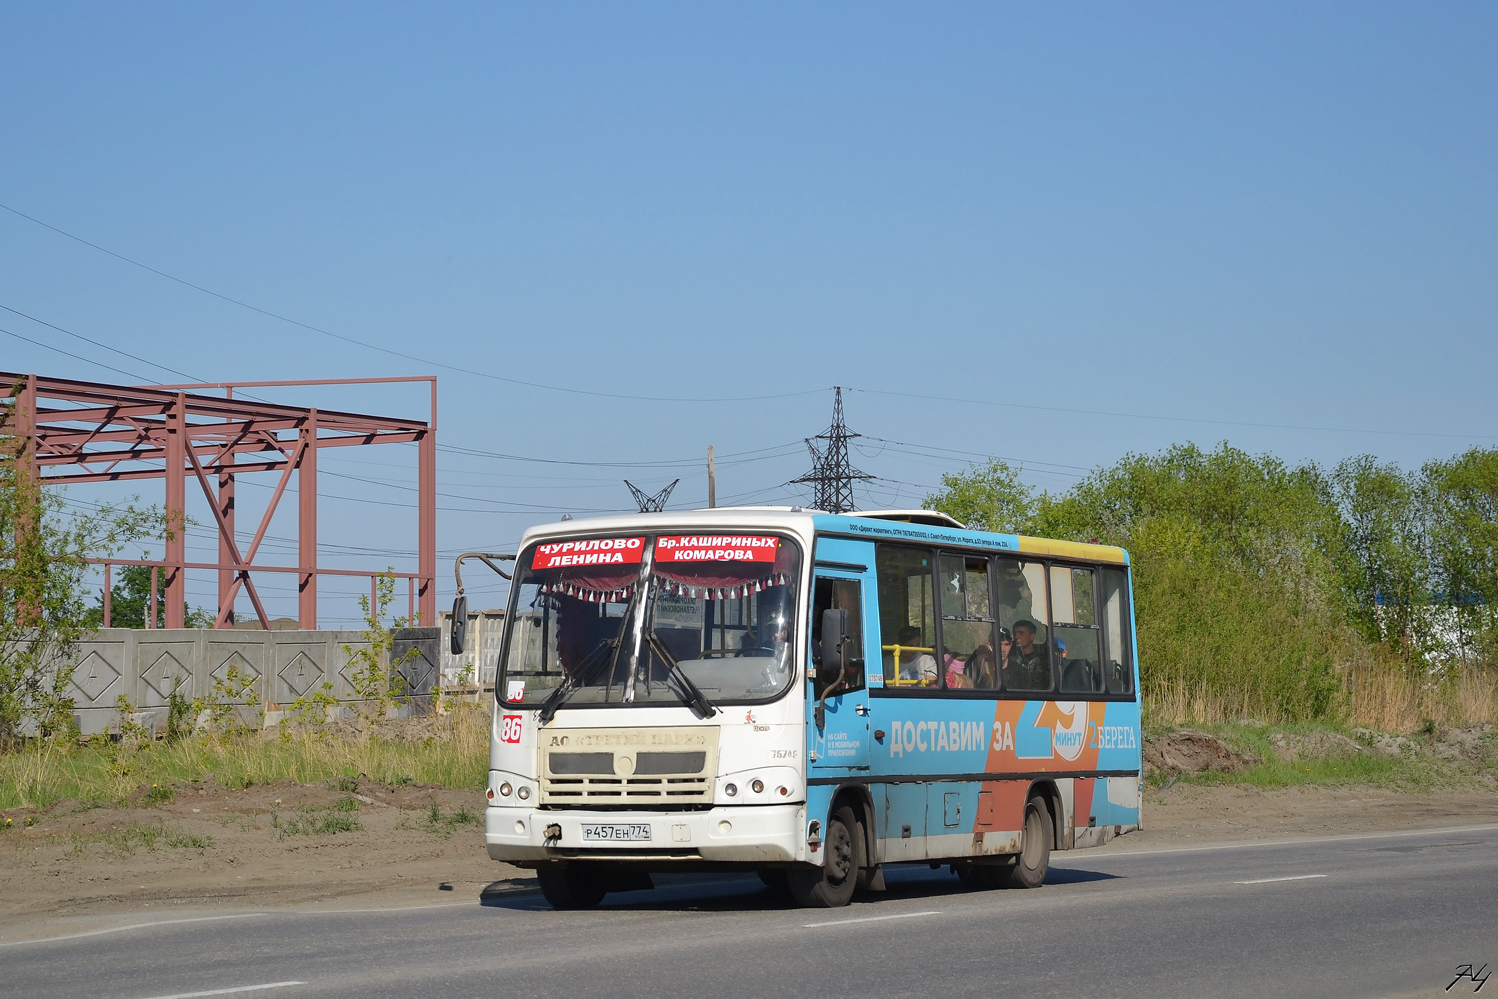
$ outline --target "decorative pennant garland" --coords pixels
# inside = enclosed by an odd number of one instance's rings
[[[564,580],[556,582],[542,585],[539,590],[544,594],[559,594],[593,603],[612,603],[626,601],[635,589],[633,583],[617,589],[602,591],[578,586]]]
[[[723,587],[695,586],[657,577],[663,591],[672,595],[686,597],[694,599],[721,600],[741,599],[751,594],[756,594],[774,586],[789,585],[789,573],[772,573],[764,579]]]
[[[676,596],[717,601],[740,599],[772,587],[789,585],[790,572],[775,572],[763,579],[727,586],[703,586],[684,584],[659,576],[653,576],[663,592]],[[599,590],[577,585],[564,579],[541,585],[540,590],[543,594],[559,594],[593,603],[611,603],[627,601],[634,590],[633,582],[617,589]]]

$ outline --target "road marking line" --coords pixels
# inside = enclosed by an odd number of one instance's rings
[[[939,910],[855,918],[820,922],[809,924],[803,924],[803,928],[812,928],[845,925],[849,924],[933,915],[941,914]]]
[[[0,947],[7,947],[63,941],[125,931],[167,925],[256,917],[268,915],[262,912],[248,912],[213,916],[193,917],[137,923],[133,923],[64,935],[12,941],[0,941]]]
[[[1309,875],[1291,876],[1250,880],[1233,882],[1239,885],[1250,885],[1277,882],[1293,881],[1324,878],[1329,876],[1325,874],[1311,874]]]
[[[1408,838],[1472,832],[1498,832],[1498,824],[1396,830],[1368,833],[1233,842],[1176,847],[1149,847],[1132,850],[1110,850],[1113,844],[1126,841],[1118,837],[1103,847],[1089,848],[1089,855],[1097,857],[1117,857],[1146,856],[1179,853],[1249,849],[1253,848],[1319,844],[1368,840]]]
[[[204,997],[263,990],[307,984],[302,981],[285,981],[279,982],[182,993],[173,994],[166,996],[152,997],[152,999],[195,999],[195,997]]]

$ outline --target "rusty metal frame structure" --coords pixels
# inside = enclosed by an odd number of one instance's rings
[[[322,575],[369,577],[372,594],[383,571],[321,568],[317,556],[317,457],[322,448],[415,442],[418,447],[418,572],[392,574],[407,580],[409,616],[420,626],[436,625],[436,436],[437,385],[435,376],[233,382],[131,387],[0,371],[0,434],[14,440],[18,484],[35,499],[43,484],[114,482],[137,479],[165,479],[166,543],[162,562],[96,557],[105,570],[105,617],[108,624],[111,565],[152,565],[166,574],[165,627],[185,625],[186,569],[218,571],[217,628],[233,627],[232,610],[240,588],[246,590],[262,627],[271,627],[251,574],[261,572],[294,573],[298,580],[298,627],[317,629],[317,580]],[[236,388],[359,385],[429,382],[431,408],[428,422],[260,402],[233,396]],[[298,474],[298,563],[295,567],[258,564],[254,560],[294,471]],[[197,480],[212,510],[218,534],[219,558],[217,563],[190,563],[185,559],[185,505],[189,478]],[[277,484],[248,549],[240,549],[235,534],[235,478],[241,474],[279,473]]]

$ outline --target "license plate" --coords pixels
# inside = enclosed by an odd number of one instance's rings
[[[584,841],[646,842],[651,840],[650,824],[584,824],[582,828]]]

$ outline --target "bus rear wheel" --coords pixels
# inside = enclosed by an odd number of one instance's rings
[[[538,865],[537,877],[542,894],[556,910],[575,910],[596,908],[608,890],[600,872],[585,863],[562,863],[552,862]]]
[[[1048,869],[1050,851],[1054,836],[1054,826],[1045,800],[1039,795],[1034,795],[1027,802],[1024,815],[1022,849],[1015,862],[1007,871],[1007,883],[1010,888],[1037,888],[1044,882]]]
[[[824,863],[821,867],[806,865],[787,871],[787,883],[793,898],[801,907],[835,908],[847,905],[855,890],[859,871],[864,865],[861,827],[851,808],[845,806],[838,809],[828,821],[823,843]]]

